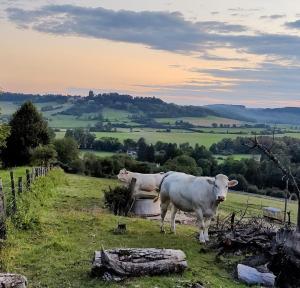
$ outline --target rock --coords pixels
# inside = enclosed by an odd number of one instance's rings
[[[23,276],[18,274],[4,273],[0,273],[0,287],[3,288],[26,288],[27,286],[27,281],[26,277]]]
[[[260,272],[256,269],[242,264],[238,264],[237,269],[238,275],[238,279],[250,285],[260,284],[265,286],[268,287],[274,287],[275,281],[276,276],[274,274],[270,273],[262,273]]]

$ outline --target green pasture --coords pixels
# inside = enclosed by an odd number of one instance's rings
[[[177,234],[160,234],[158,221],[136,218],[116,217],[104,209],[103,190],[118,185],[118,181],[111,179],[103,179],[65,174],[66,181],[57,186],[52,200],[42,209],[41,220],[41,228],[34,230],[17,230],[9,222],[9,229],[8,238],[0,252],[1,260],[1,271],[8,271],[25,275],[28,279],[30,287],[36,288],[43,287],[53,288],[60,287],[123,287],[134,288],[138,287],[149,288],[157,287],[162,288],[172,287],[183,288],[189,283],[201,281],[207,288],[220,287],[226,288],[247,287],[233,279],[232,270],[236,264],[234,258],[230,260],[230,265],[215,260],[216,251],[200,252],[201,246],[195,238],[197,227],[177,224]],[[119,283],[106,283],[99,279],[90,277],[91,261],[95,250],[100,250],[102,246],[106,249],[118,247],[149,247],[181,249],[186,253],[189,267],[182,275],[174,275],[136,278]],[[220,205],[220,213],[221,219],[233,211],[244,210],[248,201],[248,212],[254,215],[259,215],[263,206],[283,207],[283,201],[267,197],[260,197],[234,192],[230,192],[226,201]],[[118,222],[126,223],[128,232],[122,235],[117,235],[112,232]],[[293,220],[296,215],[296,203],[289,203],[288,207],[292,212]]]
[[[98,157],[104,158],[106,157],[110,157],[116,154],[117,153],[111,152],[102,151],[88,150],[80,150],[80,157],[83,158],[83,156],[87,153],[91,153]]]
[[[214,143],[221,141],[224,137],[234,139],[239,135],[227,134],[214,134],[206,133],[184,132],[165,132],[147,131],[141,130],[138,132],[117,132],[113,133],[105,132],[95,132],[97,138],[106,137],[113,137],[117,138],[121,141],[130,138],[134,140],[138,140],[142,137],[145,138],[146,142],[154,144],[159,141],[170,143],[175,143],[179,144],[189,142],[193,147],[197,144],[206,146],[208,148]]]
[[[63,183],[57,187],[52,200],[45,207],[41,215],[41,228],[34,230],[16,230],[10,223],[8,238],[0,252],[1,256],[1,271],[8,271],[25,275],[28,279],[30,287],[36,288],[41,287],[55,288],[60,287],[123,287],[134,288],[139,287],[148,288],[158,287],[162,288],[173,287],[184,288],[189,283],[201,281],[207,287],[222,287],[226,288],[247,287],[236,281],[224,263],[216,263],[215,258],[216,252],[212,251],[205,253],[199,252],[201,246],[195,238],[197,228],[193,226],[178,225],[177,234],[160,234],[159,229],[159,222],[136,218],[116,217],[103,208],[103,189],[117,184],[116,180],[100,179],[75,175],[65,175],[67,183]],[[151,247],[181,249],[186,253],[189,269],[181,275],[174,275],[136,278],[119,283],[106,283],[99,279],[90,277],[91,261],[95,250],[99,250],[102,246],[106,249],[117,247]],[[112,231],[119,221],[127,224],[127,234],[117,235]]]
[[[190,123],[197,126],[204,126],[211,127],[213,123],[222,124],[227,124],[234,125],[232,124],[240,125],[242,122],[238,120],[223,118],[224,117],[211,116],[208,116],[204,117],[188,117],[168,118],[156,118],[155,120],[160,123],[174,125],[176,121],[182,121]]]
[[[247,154],[237,154],[227,155],[229,156],[215,154],[214,157],[217,159],[218,163],[221,163],[228,158],[230,158],[228,157],[235,159],[233,160],[249,159],[256,157],[257,157],[257,155]]]

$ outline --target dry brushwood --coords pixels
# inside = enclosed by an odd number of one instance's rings
[[[261,252],[271,249],[272,241],[274,238],[278,229],[275,225],[269,223],[262,218],[258,217],[254,217],[246,219],[242,219],[238,220],[236,224],[232,223],[232,216],[230,222],[227,216],[227,220],[221,224],[222,229],[211,229],[210,233],[213,237],[210,246],[212,248],[217,248],[219,252],[218,255],[228,252],[244,251]]]

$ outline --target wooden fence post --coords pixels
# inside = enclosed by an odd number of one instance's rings
[[[26,169],[26,190],[29,190],[31,185],[31,177],[29,169]]]
[[[38,173],[38,168],[36,166],[35,171],[35,177],[33,178],[37,178],[39,176]]]
[[[16,193],[15,188],[14,175],[13,171],[10,172],[11,184],[12,200],[12,214],[16,213],[17,208],[16,199]]]
[[[2,179],[0,177],[0,239],[6,239],[6,216],[5,205],[5,201],[3,187]]]
[[[35,172],[34,166],[31,170],[31,183],[33,183],[34,182]]]
[[[23,191],[23,180],[21,176],[19,177],[18,178],[18,194],[21,194]]]

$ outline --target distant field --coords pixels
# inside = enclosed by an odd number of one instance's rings
[[[144,137],[147,143],[151,143],[154,144],[158,141],[166,142],[171,143],[175,143],[179,144],[189,142],[193,146],[196,144],[203,145],[209,148],[213,143],[217,143],[225,137],[234,139],[239,135],[225,134],[227,135],[221,134],[197,133],[185,132],[164,132],[146,131],[142,130],[139,132],[118,132],[114,133],[102,132],[95,132],[97,138],[106,137],[113,137],[117,138],[121,141],[130,138],[136,140],[142,137]]]
[[[232,125],[234,124],[239,125],[243,122],[236,120],[219,117],[213,116],[208,116],[206,117],[188,117],[168,118],[156,118],[156,121],[160,123],[169,124],[173,125],[177,121],[181,121],[188,122],[194,125],[204,126],[211,127],[212,123],[223,124],[228,124]]]
[[[140,129],[136,131],[131,132],[127,129],[122,129],[122,132],[95,132],[97,138],[107,137],[111,137],[118,138],[121,142],[126,139],[130,139],[137,140],[144,136],[147,143],[155,144],[158,140],[159,141],[170,143],[175,143],[179,144],[189,142],[193,146],[196,144],[203,145],[208,148],[214,143],[218,142],[225,138],[234,139],[238,137],[249,137],[249,134],[242,134],[210,133],[182,132],[177,132],[177,129],[170,132],[157,132],[152,129]],[[297,138],[300,138],[300,133],[290,133],[285,134],[279,136],[289,136]],[[65,136],[65,132],[56,132],[56,138],[61,138]]]
[[[13,114],[17,109],[18,107],[19,106],[13,103],[14,102],[7,101],[0,101],[1,114],[5,115],[9,115]]]
[[[253,158],[253,157],[257,155],[245,154],[235,154],[227,156],[222,155],[218,155],[216,154],[213,156],[217,159],[218,163],[222,163],[223,161],[229,157],[235,159],[233,160],[249,159]]]
[[[98,122],[97,120],[93,120],[79,119],[77,117],[70,115],[55,115],[57,116],[51,118],[48,123],[50,127],[59,128],[87,128],[85,127],[96,125],[94,124]]]
[[[283,212],[284,208],[284,200],[282,199],[265,196],[258,195],[238,192],[228,192],[228,196],[226,201],[220,205],[220,209],[221,215],[225,215],[231,212],[245,209],[248,201],[248,214],[255,216],[262,215],[262,207],[271,207],[280,208]],[[297,212],[297,201],[289,201],[287,211],[291,211],[291,219],[294,224],[296,222]]]
[[[109,157],[110,157],[116,154],[117,153],[111,152],[102,151],[88,150],[80,150],[80,155],[81,159],[86,153],[91,153],[97,156],[102,158]]]

